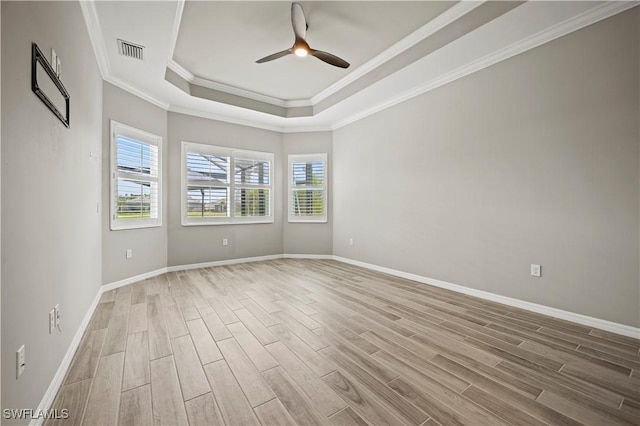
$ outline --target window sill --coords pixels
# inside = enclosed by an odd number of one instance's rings
[[[297,223],[324,224],[328,223],[328,222],[327,218],[313,219],[301,219],[297,218],[295,219],[289,218],[287,223]]]
[[[207,226],[230,225],[242,225],[265,224],[273,224],[275,220],[271,219],[270,220],[248,221],[231,221],[209,222],[183,222],[180,224],[184,227],[199,226]]]
[[[136,225],[123,225],[115,226],[111,225],[110,228],[111,231],[131,230],[135,229],[156,228],[162,227],[162,223],[153,223],[155,224],[151,224],[143,225],[144,224]]]

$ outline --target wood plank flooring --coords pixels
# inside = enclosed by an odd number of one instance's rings
[[[69,409],[70,418],[46,423],[97,425],[125,424],[210,425],[297,425],[320,424],[343,425],[556,425],[640,425],[640,341],[337,262],[314,260],[274,260],[166,274],[105,293],[85,334],[52,408]]]

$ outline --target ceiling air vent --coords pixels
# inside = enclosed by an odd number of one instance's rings
[[[138,45],[118,38],[118,48],[121,55],[141,60],[143,60],[144,56],[144,46]]]

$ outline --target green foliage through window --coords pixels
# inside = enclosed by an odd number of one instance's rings
[[[273,154],[248,151],[238,151],[228,148],[183,142],[183,152],[185,169],[186,189],[185,205],[183,207],[183,222],[204,224],[226,222],[234,222],[236,218],[241,222],[250,221],[253,217],[257,220],[272,217],[271,206],[271,171]]]
[[[327,212],[326,200],[327,196],[326,187],[326,154],[313,154],[309,155],[289,155],[289,221],[307,221],[326,222]]]

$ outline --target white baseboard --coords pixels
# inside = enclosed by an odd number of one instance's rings
[[[640,328],[630,326],[596,318],[576,313],[504,296],[443,281],[397,270],[342,257],[338,256],[333,256],[334,260],[399,277],[438,287],[495,302],[560,319],[630,337],[640,339]]]
[[[210,262],[161,268],[100,286],[96,295],[74,336],[63,359],[60,364],[54,376],[37,409],[38,410],[45,410],[50,408],[61,386],[84,334],[102,295],[108,291],[150,278],[169,272],[209,267],[278,259],[284,258],[280,253],[279,255],[272,255]],[[29,424],[33,426],[38,426],[42,424],[44,420],[42,417],[37,419],[32,419]]]
[[[333,255],[321,254],[284,254],[283,253],[282,258],[289,259],[306,259],[327,260],[333,260],[334,256]]]
[[[107,284],[102,284],[102,293],[124,286],[148,279],[168,272],[166,266],[149,272],[127,278],[114,282]]]
[[[173,266],[165,267],[110,283],[102,285],[102,291],[103,293],[107,291],[131,284],[169,272],[183,271],[187,270],[211,267],[237,264],[279,259],[280,259],[287,255],[277,254],[279,255],[269,255],[254,257],[242,258],[208,262]],[[332,256],[328,256],[327,258],[332,258]]]
[[[166,268],[167,272],[171,272],[210,267],[229,265],[262,261],[280,259],[284,256],[281,254],[276,255],[269,255],[253,257],[233,259],[200,263],[183,265],[173,266]]]
[[[227,260],[166,267],[100,286],[96,295],[77,331],[52,381],[38,406],[38,410],[49,409],[62,383],[77,349],[102,295],[104,292],[169,272],[261,261],[286,258],[291,259],[311,259],[334,260],[376,271],[469,295],[557,318],[635,338],[640,338],[640,328],[630,326],[520,300],[439,280],[355,260],[333,255],[303,254],[280,254]],[[32,419],[30,425],[42,425],[43,419]]]
[[[100,287],[96,295],[83,319],[70,344],[65,355],[39,405],[36,412],[41,412],[50,408],[61,386],[84,334],[87,328],[102,295],[104,291],[103,287]],[[44,418],[40,418],[32,419],[29,424],[34,426],[43,424]]]
[[[174,266],[163,268],[108,284],[102,286],[102,292],[106,291],[169,272],[253,262],[286,258],[290,259],[303,259],[334,260],[358,266],[399,277],[423,283],[507,305],[592,327],[626,336],[640,339],[640,328],[630,326],[555,308],[480,290],[448,282],[401,271],[334,255],[318,254],[279,254],[262,256]]]

